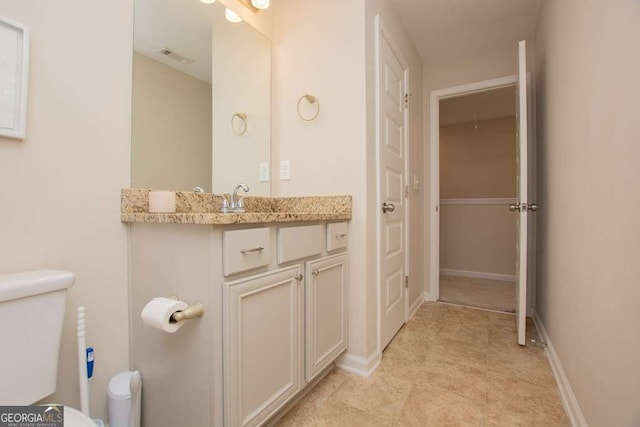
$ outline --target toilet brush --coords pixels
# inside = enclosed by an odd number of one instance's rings
[[[90,416],[89,403],[89,379],[93,374],[94,356],[92,347],[87,347],[86,342],[86,310],[84,306],[77,307],[77,333],[78,355],[79,377],[79,381],[81,412],[87,416]],[[93,419],[97,426],[104,426],[103,420],[98,419]]]
[[[88,416],[89,416],[89,394],[87,368],[86,333],[86,311],[84,306],[79,306],[77,309],[77,332],[78,354],[79,381],[81,412]]]

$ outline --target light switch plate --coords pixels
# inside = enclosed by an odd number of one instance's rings
[[[259,166],[259,178],[260,182],[269,182],[270,178],[270,166],[269,162],[261,162]]]
[[[290,180],[291,178],[291,164],[290,160],[281,160],[280,163],[280,180]]]

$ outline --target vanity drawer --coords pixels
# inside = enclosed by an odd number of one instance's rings
[[[347,222],[336,222],[327,224],[326,247],[327,252],[335,251],[336,250],[346,248],[348,239]]]
[[[269,228],[256,228],[252,229],[227,231],[223,231],[223,274],[226,276],[264,266],[269,264],[271,259],[270,254],[271,242]]]
[[[309,225],[311,226],[288,227],[278,228],[277,262],[279,264],[321,254],[323,251],[323,225]]]

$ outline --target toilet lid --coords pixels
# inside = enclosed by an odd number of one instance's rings
[[[64,409],[64,427],[96,427],[96,423],[90,418],[81,412],[71,407],[65,406]]]

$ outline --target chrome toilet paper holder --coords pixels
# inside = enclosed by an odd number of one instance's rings
[[[181,310],[174,312],[171,316],[171,322],[175,323],[179,322],[183,320],[189,320],[203,317],[205,311],[204,306],[201,302],[197,302]],[[167,297],[178,301],[178,296],[175,294],[172,294]]]

